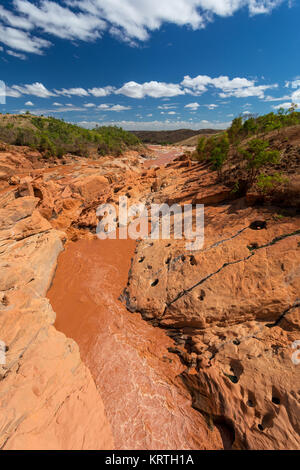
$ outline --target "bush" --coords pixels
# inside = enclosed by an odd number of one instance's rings
[[[76,125],[67,123],[61,120],[50,117],[46,118],[29,115],[23,115],[21,116],[12,116],[12,120],[8,123],[0,120],[0,139],[11,144],[29,146],[33,148],[37,148],[47,156],[55,156],[60,157],[64,154],[69,153],[85,156],[95,154],[104,155],[108,153],[118,155],[123,152],[126,148],[140,145],[140,141],[135,135],[116,127],[98,127],[93,130],[84,129]]]
[[[197,154],[197,161],[207,161],[211,163],[213,169],[218,171],[219,176],[221,175],[221,171],[224,163],[227,160],[230,146],[228,134],[225,132],[218,136],[213,136],[209,138],[201,137],[199,138],[197,148],[196,150]]]
[[[217,170],[220,177],[223,165],[226,160],[227,160],[230,146],[228,135],[226,132],[219,137],[213,138],[213,145],[210,154],[210,159],[213,165],[213,169]]]
[[[298,105],[292,104],[291,108],[287,110],[281,109],[276,113],[272,112],[265,115],[256,117],[252,116],[243,121],[243,117],[238,117],[234,119],[231,126],[228,131],[228,135],[231,143],[235,146],[243,139],[250,136],[255,136],[262,133],[264,135],[272,131],[279,130],[282,128],[298,124],[300,124],[300,113],[296,111]]]
[[[247,172],[248,170],[246,189],[247,190],[252,186],[257,179],[262,167],[267,164],[274,163],[278,163],[280,156],[279,150],[269,150],[269,142],[259,139],[252,139],[249,143],[246,149],[239,149],[238,151],[241,157],[247,161]]]
[[[262,173],[258,176],[257,181],[257,185],[260,191],[264,194],[270,194],[281,187],[281,186],[285,184],[289,181],[287,177],[283,177],[281,173],[275,173],[271,175],[267,175]]]

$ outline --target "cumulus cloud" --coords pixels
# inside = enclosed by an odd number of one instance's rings
[[[299,104],[300,102],[300,87],[299,89],[292,93],[291,98],[292,102],[297,103],[295,104]]]
[[[132,108],[129,106],[118,105],[114,105],[112,106],[107,108],[107,111],[121,112],[122,111],[129,110]]]
[[[96,106],[94,103],[86,103],[88,104],[84,104],[84,107],[88,108],[92,108]]]
[[[26,60],[26,55],[10,50],[8,50],[6,51],[8,55],[18,58],[22,60]]]
[[[216,104],[206,104],[203,106],[206,106],[209,110],[213,110],[217,108],[219,106]]]
[[[14,0],[14,5],[17,11],[23,15],[32,26],[40,29],[47,33],[64,39],[68,39],[72,40],[77,39],[87,41],[94,40],[100,36],[100,31],[106,28],[106,23],[100,18],[95,15],[75,12],[66,7],[61,6],[58,2],[45,0],[40,1],[38,6],[27,0]]]
[[[52,44],[48,41],[31,35],[26,31],[10,27],[4,26],[0,24],[0,41],[4,44],[13,49],[29,53],[42,54],[43,49],[50,46]]]
[[[193,78],[187,75],[184,79],[181,84],[185,89],[186,93],[190,93],[196,95],[201,95],[207,91],[211,87],[219,90],[219,96],[222,98],[234,97],[239,98],[243,98],[256,96],[263,99],[265,90],[272,88],[276,88],[278,84],[270,85],[256,85],[254,80],[249,80],[245,78],[236,77],[232,79],[226,76],[221,76],[214,78],[204,75],[200,75]]]
[[[125,85],[115,92],[117,94],[121,94],[126,96],[132,98],[140,99],[148,96],[153,98],[172,97],[186,94],[179,84],[166,83],[162,82],[153,81],[140,84],[134,81],[129,81]]]
[[[100,109],[104,111],[108,111],[119,112],[129,110],[132,108],[130,106],[116,105],[115,105],[102,104],[98,106],[98,109]]]
[[[197,110],[200,106],[200,104],[196,102],[192,102],[194,103],[190,103],[186,105],[185,104],[185,108],[187,108],[191,110]]]
[[[145,122],[137,121],[124,121],[118,121],[102,122],[101,125],[115,125],[123,128],[126,130],[174,130],[178,129],[187,128],[196,130],[208,128],[217,129],[221,130],[226,129],[231,126],[231,121],[225,122],[212,122],[204,120],[199,122],[183,121],[172,121],[168,120],[162,121],[143,121]],[[99,122],[82,121],[77,124],[87,128],[94,128]]]
[[[88,92],[95,97],[104,97],[109,95],[113,93],[115,89],[114,87],[110,86],[105,86],[107,87],[100,88],[96,88],[88,89]]]
[[[188,26],[196,30],[205,27],[208,22],[212,20],[213,15],[227,17],[232,15],[241,8],[247,6],[251,15],[267,13],[277,6],[285,0],[189,0],[188,2],[185,0],[114,0],[91,0],[87,1],[83,0],[67,0],[68,6],[75,6],[79,8],[83,11],[101,18],[107,22],[111,27],[111,32],[116,35],[125,40],[132,39],[143,41],[147,40],[151,32],[160,28],[162,24],[166,22],[175,24],[179,26]]]
[[[266,96],[264,100],[266,102],[284,101],[291,99],[289,95],[284,95],[286,96],[278,97]]]
[[[16,93],[14,97],[18,97],[22,95],[31,95],[36,96],[42,98],[48,98],[52,96],[55,96],[55,94],[48,90],[42,83],[36,82],[36,83],[24,85],[22,86],[17,85],[13,85],[9,91],[12,93],[10,96],[14,93]]]
[[[18,16],[14,14],[10,11],[5,9],[4,7],[0,5],[0,19],[9,25],[13,27],[14,27],[27,30],[31,30],[33,27],[32,23],[25,18],[21,16]]]
[[[296,79],[292,81],[287,81],[285,85],[286,87],[290,87],[296,89],[294,88],[299,88],[300,86],[300,79],[296,78],[298,79]]]
[[[84,97],[89,96],[89,94],[85,89],[81,88],[73,88],[67,89],[63,88],[62,90],[55,90],[56,94],[70,97],[71,96],[76,95],[74,96]]]
[[[273,106],[273,109],[290,109],[292,105],[292,102],[286,102],[275,106]]]
[[[275,7],[288,0],[157,0],[64,0],[60,2],[56,0],[12,0],[10,11],[0,5],[0,41],[12,48],[17,50],[40,54],[52,43],[36,35],[45,34],[68,40],[94,41],[101,37],[104,31],[108,31],[111,35],[133,46],[139,41],[146,41],[154,30],[158,30],[165,23],[189,27],[195,30],[203,28],[213,20],[214,16],[229,17],[242,8],[248,7],[249,14],[253,15],[270,13]]]
[[[35,105],[30,101],[27,101],[25,104],[26,106],[30,106],[31,107]]]

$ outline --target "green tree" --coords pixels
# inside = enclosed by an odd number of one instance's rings
[[[205,152],[206,145],[206,141],[207,141],[206,137],[203,136],[199,138],[196,151],[197,151],[198,158],[197,159],[201,161],[206,159],[207,156]]]
[[[243,120],[241,116],[236,118],[235,118],[232,123],[231,126],[228,131],[228,136],[230,141],[233,145],[237,145],[240,142],[243,129]]]
[[[257,181],[257,185],[260,191],[264,194],[270,194],[280,187],[281,186],[285,184],[289,181],[287,177],[285,177],[280,173],[274,173],[270,175],[267,175],[263,173],[262,173],[258,176]]]
[[[214,144],[212,150],[211,149],[210,159],[213,165],[213,169],[217,170],[218,172],[219,177],[221,176],[222,168],[225,161],[227,160],[230,146],[229,138],[227,133],[225,132],[219,137],[214,139]]]
[[[278,163],[280,156],[279,151],[275,150],[269,149],[269,142],[259,139],[252,139],[249,143],[246,149],[239,149],[239,153],[243,159],[247,160],[247,170],[248,172],[246,190],[248,190],[253,185],[261,171],[262,167],[267,164],[274,163]]]

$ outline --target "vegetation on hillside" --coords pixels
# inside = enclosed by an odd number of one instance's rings
[[[151,144],[166,145],[179,143],[189,138],[203,134],[214,134],[220,131],[216,131],[211,129],[194,130],[190,129],[177,129],[179,130],[157,131],[132,131],[132,134],[136,135],[143,143],[147,144]]]
[[[29,114],[18,116],[17,115],[0,115],[0,140],[13,145],[24,145],[38,150],[48,156],[62,157],[65,153],[70,153],[82,156],[113,154],[118,155],[127,148],[137,146],[141,143],[136,136],[117,127],[97,127],[93,130],[89,130],[51,117],[41,117],[33,116]]]
[[[295,125],[300,124],[300,113],[296,111],[296,105],[292,105],[290,109],[285,112],[282,108],[276,113],[271,113],[261,116],[251,116],[246,119],[239,117],[234,119],[230,128],[225,132],[216,136],[208,137],[200,137],[198,143],[194,157],[199,161],[208,162],[214,170],[218,171],[219,177],[221,180],[223,167],[229,157],[236,159],[243,168],[245,179],[243,183],[243,191],[247,192],[256,183],[258,189],[264,194],[269,193],[276,187],[287,182],[286,178],[279,173],[265,174],[263,170],[269,165],[277,165],[280,161],[280,152],[272,148],[269,140],[266,139],[267,134],[274,131],[279,133],[281,129]],[[237,180],[235,189],[239,191]]]

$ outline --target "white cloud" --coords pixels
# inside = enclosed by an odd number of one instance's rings
[[[17,85],[13,85],[11,88],[12,92],[16,91],[19,94],[14,97],[18,97],[23,94],[36,96],[42,98],[47,98],[56,95],[47,89],[44,85],[38,82],[21,86]]]
[[[132,98],[140,99],[146,97],[160,98],[165,97],[172,97],[180,95],[184,95],[185,93],[182,89],[179,84],[173,84],[155,81],[147,82],[140,84],[134,81],[130,81],[118,90],[117,89],[116,94],[121,94],[126,96]]]
[[[16,90],[12,89],[14,88],[8,87],[6,85],[6,93],[5,91],[6,97],[18,98],[21,97],[21,93]]]
[[[166,104],[165,104],[163,105],[158,106],[158,109],[168,110],[169,109],[174,109],[178,107],[176,105]]]
[[[206,106],[209,110],[213,110],[217,108],[219,106],[215,104],[205,104],[207,105],[203,105]]]
[[[266,102],[270,102],[274,101],[272,102],[279,101],[285,101],[290,99],[290,96],[288,95],[284,95],[286,96],[278,97],[266,96],[264,100]]]
[[[130,106],[116,105],[115,105],[102,104],[98,106],[98,109],[100,109],[104,111],[108,111],[119,112],[129,110],[132,108]]]
[[[188,104],[184,107],[192,110],[196,110],[200,107],[199,103],[195,102],[191,103]]]
[[[88,104],[84,104],[84,107],[88,108],[92,108],[96,106],[94,103],[86,103]]]
[[[6,27],[0,24],[0,41],[4,44],[13,49],[29,53],[42,54],[42,49],[50,46],[52,44],[48,41],[37,37],[32,36],[27,32],[14,28],[10,27]]]
[[[75,96],[84,97],[89,96],[89,94],[85,89],[81,88],[73,88],[67,89],[63,88],[62,90],[57,90],[55,89],[56,94],[65,96],[69,97],[75,95]]]
[[[157,30],[165,23],[170,23],[179,26],[187,26],[194,30],[203,28],[213,20],[214,16],[229,17],[240,9],[247,7],[250,15],[270,13],[276,6],[289,0],[145,0],[64,0],[63,5],[56,0],[41,0],[37,2],[26,0],[13,0],[12,5],[13,11],[7,10],[0,5],[0,18],[3,24],[0,29],[0,40],[13,49],[40,54],[44,48],[50,47],[51,43],[39,37],[30,35],[32,31],[46,34],[69,40],[93,41],[101,37],[103,32],[107,31],[113,36],[126,42],[132,46],[136,45],[136,41],[146,41],[152,32]]]
[[[35,105],[30,101],[27,101],[25,104],[25,106],[30,106],[31,107]]]
[[[248,1],[249,5],[249,10],[250,14],[254,15],[259,14],[264,14],[268,13],[283,2],[283,0],[250,0]]]
[[[88,89],[88,92],[92,95],[96,97],[104,97],[109,95],[113,93],[115,89],[116,88],[109,86],[107,86],[103,88],[96,88]]]
[[[53,106],[62,106],[62,104],[57,102],[55,102],[54,101]]]
[[[230,16],[242,7],[247,6],[251,15],[256,14],[267,13],[285,0],[188,0],[146,0],[78,0],[74,1],[68,0],[68,5],[75,5],[85,12],[101,18],[108,22],[111,26],[111,33],[120,37],[126,40],[135,39],[142,41],[147,40],[151,32],[160,28],[162,24],[166,22],[175,24],[179,26],[188,26],[194,29],[199,29],[204,27],[211,20],[214,14],[223,17]]]
[[[286,102],[275,106],[273,106],[273,109],[287,109],[291,108],[292,104],[292,102]]]
[[[24,17],[15,15],[11,12],[7,10],[0,5],[0,19],[10,26],[18,28],[27,30],[31,30],[33,27],[32,23],[26,19]]]
[[[127,110],[129,110],[132,108],[128,106],[116,105],[115,105],[107,109],[109,111],[119,112]]]
[[[76,39],[88,41],[94,40],[100,36],[100,32],[106,28],[106,23],[97,16],[89,14],[75,12],[67,8],[63,7],[55,1],[41,0],[39,7],[26,0],[14,0],[14,4],[17,11],[23,15],[35,27],[47,33],[64,39],[68,39],[72,40]]]
[[[26,55],[11,50],[7,50],[6,53],[11,56],[18,58],[22,60],[26,60]]]
[[[123,128],[127,130],[173,130],[185,128],[197,130],[206,128],[217,129],[226,129],[231,125],[231,121],[227,122],[212,122],[204,120],[199,122],[183,121],[178,120],[173,122],[169,120],[161,121],[143,121],[145,122],[137,121],[118,121],[102,122],[101,125],[115,125]],[[82,121],[77,124],[87,128],[94,128],[100,122],[94,122]]]
[[[221,98],[233,97],[242,98],[255,96],[263,99],[265,90],[272,88],[276,88],[277,84],[271,85],[262,85],[256,86],[254,81],[238,77],[231,79],[226,76],[221,76],[214,78],[204,75],[200,75],[193,78],[187,75],[181,83],[183,87],[185,87],[187,93],[190,93],[196,95],[201,95],[208,90],[209,87],[215,88],[222,91],[218,93]]]
[[[299,89],[292,93],[291,98],[292,102],[297,103],[295,104],[299,104],[300,102],[300,87]]]
[[[295,89],[296,88],[300,87],[300,79],[298,78],[292,81],[287,81],[285,85],[285,87],[290,87]]]

